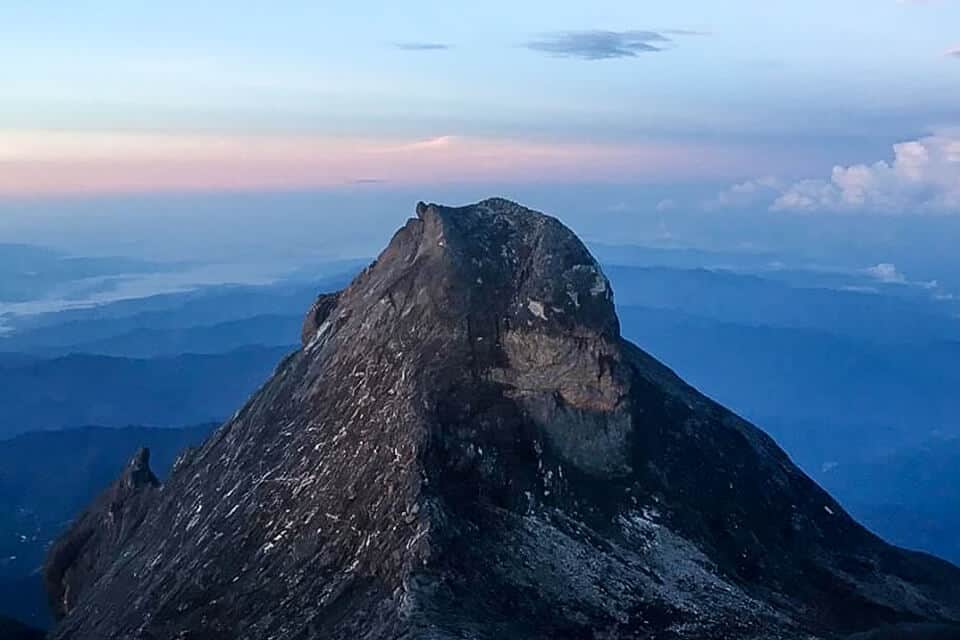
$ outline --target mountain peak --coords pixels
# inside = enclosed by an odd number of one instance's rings
[[[460,208],[421,203],[378,258],[343,291],[321,295],[304,319],[303,345],[229,422],[176,468],[161,492],[141,481],[118,536],[110,499],[94,504],[56,548],[83,539],[84,555],[52,553],[52,595],[68,613],[53,637],[65,639],[206,637],[215,639],[390,638],[825,638],[897,622],[960,621],[960,570],[936,559],[891,548],[860,527],[762,432],[688,387],[668,369],[620,337],[611,288],[595,260],[574,233],[555,219],[500,198]],[[146,458],[136,457],[129,477],[143,477]],[[63,598],[62,575],[78,575]],[[103,560],[87,571],[90,556]]]
[[[149,449],[141,448],[136,452],[115,482],[102,493],[86,511],[77,518],[68,532],[51,547],[44,568],[44,579],[53,613],[56,618],[61,618],[75,606],[82,592],[90,582],[109,568],[118,553],[137,531],[151,503],[157,495],[160,483],[149,467]]]
[[[586,327],[613,338],[619,335],[611,288],[599,265],[576,235],[556,219],[502,198],[491,198],[472,205],[457,207],[418,203],[417,216],[395,235],[389,246],[372,268],[396,269],[396,254],[405,257],[404,268],[428,269],[445,276],[437,283],[455,291],[449,291],[459,304],[457,312],[469,314],[481,306],[510,318],[518,325],[556,320],[561,328]]]
[[[160,483],[150,468],[150,450],[147,448],[140,448],[128,463],[121,478],[123,485],[130,491],[135,491],[147,487],[159,487]]]

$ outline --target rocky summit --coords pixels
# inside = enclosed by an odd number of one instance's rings
[[[149,472],[143,452],[52,550],[45,577],[60,621],[52,637],[75,640],[188,638],[208,640],[407,639],[832,639],[888,627],[946,629],[960,619],[960,569],[932,557],[891,547],[864,529],[795,466],[767,435],[694,390],[653,358],[621,338],[610,284],[578,237],[555,219],[499,198],[460,208],[421,204],[378,259],[341,292],[321,295],[305,319],[302,348],[280,363],[271,379],[200,448],[185,452],[162,488]]]

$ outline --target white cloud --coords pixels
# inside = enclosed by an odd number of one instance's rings
[[[881,282],[889,284],[903,284],[907,283],[906,277],[898,271],[895,265],[890,263],[881,263],[869,268],[863,269],[865,273],[870,276]]]
[[[834,168],[829,179],[810,179],[788,184],[773,178],[766,178],[737,185],[719,195],[708,207],[725,207],[767,204],[773,211],[900,213],[947,213],[960,214],[960,130],[950,130],[923,138],[893,145],[894,160]]]
[[[659,201],[656,207],[656,212],[664,212],[671,211],[677,208],[677,202],[672,199],[664,199]]]
[[[893,162],[881,161],[870,165],[836,166],[830,180],[808,180],[797,183],[788,188],[773,204],[773,210],[858,210],[897,213],[948,212],[960,213],[960,132],[948,132],[894,145],[894,158]]]
[[[926,281],[922,280],[911,280],[892,263],[881,263],[861,270],[863,274],[884,285],[901,285],[918,288],[929,292],[932,298],[936,300],[945,300],[952,299],[952,295],[943,290],[937,280]]]
[[[719,209],[737,207],[753,206],[759,204],[767,204],[781,194],[786,185],[780,180],[774,177],[765,177],[736,184],[719,194],[705,205],[707,209]]]

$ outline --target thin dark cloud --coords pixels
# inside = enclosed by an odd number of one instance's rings
[[[392,44],[396,48],[405,51],[419,51],[423,52],[432,51],[445,51],[451,49],[453,45],[435,42],[398,42]]]
[[[385,184],[389,182],[388,180],[376,178],[360,178],[349,181],[349,184],[358,185],[374,185]]]
[[[631,58],[646,53],[656,53],[672,47],[675,43],[670,36],[708,35],[704,32],[674,29],[670,30],[640,30],[622,31],[588,30],[570,31],[548,34],[539,39],[524,43],[526,48],[557,57],[577,58],[587,60],[604,60],[620,58]]]

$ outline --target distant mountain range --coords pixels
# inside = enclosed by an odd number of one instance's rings
[[[952,391],[960,387],[960,342],[945,341],[881,343],[822,330],[747,325],[695,315],[673,309],[620,306],[624,333],[664,360],[714,398],[719,398],[764,425],[808,468],[815,469],[826,463],[850,457],[839,452],[852,452],[856,455],[885,452],[909,443],[920,444],[939,431],[960,430],[953,417],[960,412],[960,397]],[[863,432],[868,430],[872,436],[864,441]]]
[[[784,266],[773,254],[600,246],[598,252],[611,279],[624,335],[650,351],[708,394],[750,418],[767,430],[814,479],[833,493],[861,521],[893,542],[960,561],[955,532],[960,528],[960,502],[948,488],[957,485],[952,463],[960,457],[953,438],[960,434],[957,361],[960,354],[955,303],[917,283],[881,282],[867,272],[823,271]],[[21,432],[98,423],[120,427],[130,423],[173,426],[226,418],[263,381],[299,337],[303,311],[319,292],[340,289],[365,260],[309,267],[273,285],[217,285],[53,313],[5,318],[16,333],[0,340],[0,439]],[[64,263],[61,254],[19,246],[0,245],[0,265],[20,264],[17,278],[30,271],[22,266],[47,261],[51,287],[10,285],[5,296],[15,300],[60,290],[57,277],[153,268],[135,261]],[[91,461],[105,483],[130,454],[118,450]],[[4,593],[15,594],[20,590],[7,581]],[[0,291],[9,275],[0,268]]]
[[[851,337],[859,340],[887,343],[920,343],[960,341],[960,319],[954,302],[937,300],[932,296],[916,297],[806,286],[797,286],[765,276],[704,269],[675,269],[613,266],[606,267],[615,286],[618,307],[637,306],[681,311],[686,314],[749,327],[770,327],[814,330]]]
[[[264,381],[289,348],[251,346],[221,354],[189,355],[150,359],[135,359],[79,354],[50,359],[5,364],[0,371],[3,383],[0,387],[0,438],[35,430],[64,428],[87,424],[118,426],[129,424],[145,424],[153,426],[173,426],[224,419]]]
[[[0,352],[62,352],[81,345],[105,340],[142,330],[165,331],[204,327],[267,315],[296,315],[297,308],[310,303],[318,290],[334,290],[343,284],[345,276],[336,276],[328,278],[317,278],[308,284],[300,282],[286,282],[265,286],[231,285],[208,286],[192,291],[119,301],[99,306],[11,318],[7,322],[15,332],[0,339]]]
[[[46,248],[29,245],[0,243],[0,302],[21,302],[38,299],[58,291],[65,294],[78,295],[89,294],[110,286],[109,278],[184,268],[183,264],[159,263],[124,257],[74,257]]]
[[[149,358],[172,357],[184,354],[215,354],[229,352],[253,345],[268,347],[288,347],[293,345],[303,319],[290,315],[259,315],[212,324],[179,328],[135,328],[120,334],[107,336],[85,342],[78,341],[58,346],[35,346],[31,351],[49,357],[78,353],[145,359]]]
[[[908,447],[860,461],[830,467],[815,476],[821,483],[841,498],[863,522],[896,544],[908,547],[929,550],[960,565],[960,445],[960,437],[932,437],[920,446]]]

